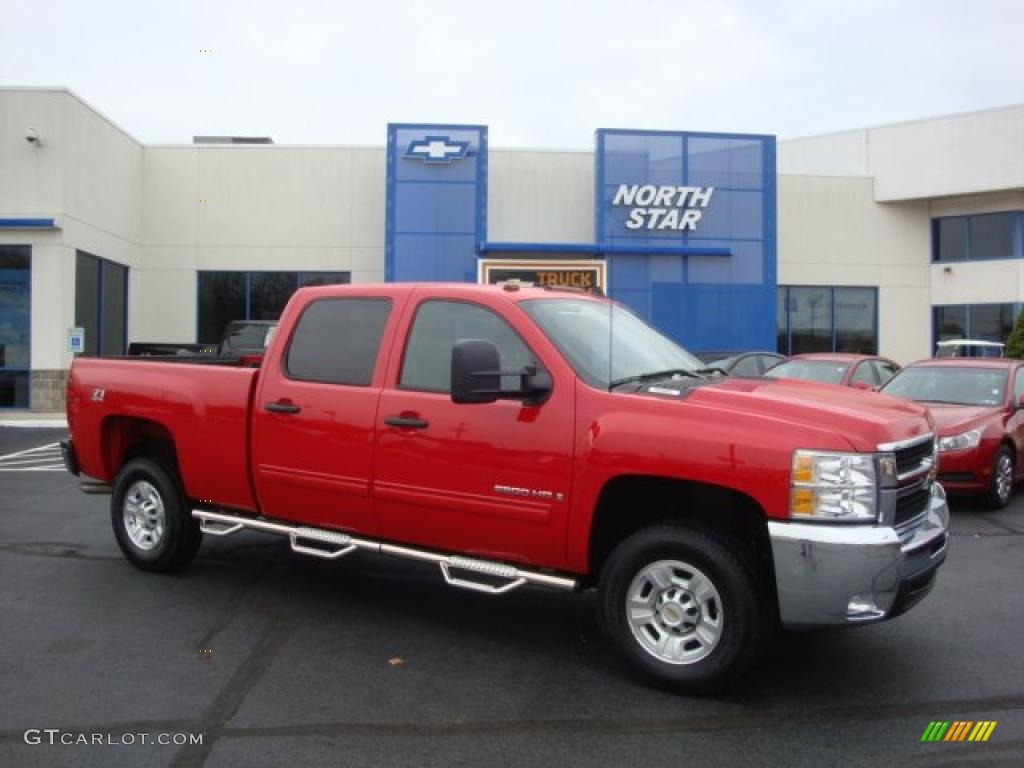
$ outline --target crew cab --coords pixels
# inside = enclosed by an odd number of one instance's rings
[[[703,376],[701,362],[614,301],[582,294],[513,285],[370,284],[302,288],[291,298],[258,369],[211,359],[75,359],[68,382],[69,441],[63,446],[69,470],[87,476],[86,491],[111,493],[111,521],[126,559],[145,571],[174,571],[195,556],[203,534],[226,536],[245,529],[286,536],[295,552],[328,559],[366,552],[435,564],[447,584],[498,596],[527,585],[566,590],[597,589],[599,620],[612,643],[635,669],[661,684],[689,692],[711,692],[735,678],[752,662],[775,627],[853,626],[895,617],[926,596],[947,553],[948,512],[943,491],[934,480],[936,451],[933,423],[925,407],[908,401],[809,382]]]

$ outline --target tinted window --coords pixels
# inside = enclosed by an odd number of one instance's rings
[[[128,268],[82,251],[76,251],[75,315],[76,325],[84,329],[84,353],[88,355],[120,355],[125,353],[126,311],[126,299]]]
[[[1024,368],[1018,368],[1016,374],[1014,389],[1014,404],[1020,404],[1021,396],[1024,395]]]
[[[832,351],[832,291],[828,288],[794,288],[789,288],[789,313],[791,348],[792,354]]]
[[[362,386],[370,385],[382,335],[391,307],[391,300],[382,298],[340,298],[314,301],[305,310],[299,320],[289,347],[285,368],[291,377],[305,380]]]
[[[980,406],[997,406],[1003,403],[1007,378],[1006,370],[974,368],[964,366],[948,367],[930,366],[906,367],[883,388],[886,394],[927,403],[950,404]]]
[[[76,254],[75,325],[84,329],[84,343],[83,352],[87,355],[97,355],[100,349],[99,328],[100,309],[99,305],[100,289],[100,259],[79,250]]]
[[[935,229],[935,237],[937,238],[936,257],[937,261],[962,260],[967,258],[967,221],[965,217],[952,217],[938,220]]]
[[[297,288],[296,275],[291,272],[252,272],[250,276],[249,299],[249,312],[248,319],[259,320],[277,320],[291,296]],[[240,317],[229,318],[235,321]]]
[[[891,363],[883,361],[874,361],[880,384],[884,384],[898,372],[898,367]]]
[[[197,276],[198,286],[198,342],[205,344],[219,343],[229,322],[243,320],[277,320],[294,291],[299,287],[350,283],[350,272],[290,272],[200,271]]]
[[[0,408],[25,408],[29,406],[30,324],[31,304],[31,246],[0,245]]]
[[[850,384],[861,383],[866,384],[871,387],[876,385],[875,373],[870,362],[862,362],[857,366],[852,375],[849,382]]]
[[[486,308],[470,303],[444,301],[426,301],[418,308],[405,352],[400,380],[401,388],[441,392],[450,392],[451,364],[451,353],[456,341],[467,339],[479,339],[491,341],[498,347],[501,370],[515,370],[534,363],[536,359],[518,336],[506,322]],[[502,382],[502,388],[515,388],[520,384],[515,377],[505,377]]]
[[[816,360],[790,360],[779,365],[766,372],[765,376],[772,378],[791,378],[835,384],[840,384],[849,366],[845,363],[832,362]]]
[[[1010,213],[995,214],[970,217],[969,226],[970,259],[998,259],[1009,258],[1013,256],[1013,243],[1014,215]]]
[[[751,355],[741,358],[736,364],[731,371],[731,375],[742,376],[760,376],[760,371],[758,365],[756,356]]]
[[[834,288],[834,320],[835,342],[833,351],[863,354],[877,354],[876,310],[877,288]]]
[[[228,323],[234,320],[246,319],[247,313],[246,274],[242,272],[199,272],[197,277],[199,310],[198,317],[198,342],[206,344],[219,342]]]
[[[107,355],[123,355],[126,349],[126,311],[127,267],[103,260],[101,273],[102,279],[102,326],[101,353]]]

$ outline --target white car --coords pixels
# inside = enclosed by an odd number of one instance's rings
[[[957,339],[938,342],[935,358],[1003,358],[1005,347],[1004,343],[982,340]]]

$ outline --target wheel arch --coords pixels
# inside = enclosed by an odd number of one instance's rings
[[[166,426],[156,421],[139,417],[115,415],[106,418],[101,427],[101,444],[104,450],[103,458],[104,468],[109,478],[114,478],[127,462],[137,458],[150,458],[159,461],[175,472],[179,471],[176,443],[172,433]]]
[[[752,554],[774,592],[774,571],[766,516],[763,509],[752,497],[734,489],[705,482],[641,474],[625,474],[609,479],[600,492],[591,525],[588,547],[588,570],[593,581],[597,579],[609,555],[618,543],[641,529],[664,524],[683,524],[709,532],[739,545]]]

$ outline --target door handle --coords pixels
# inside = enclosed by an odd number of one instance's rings
[[[265,410],[273,413],[290,414],[298,413],[302,410],[301,407],[290,402],[282,401],[278,401],[276,402],[270,402],[265,404]]]
[[[391,426],[408,429],[426,429],[429,425],[429,421],[417,417],[395,416],[389,416],[384,418],[384,423]]]

